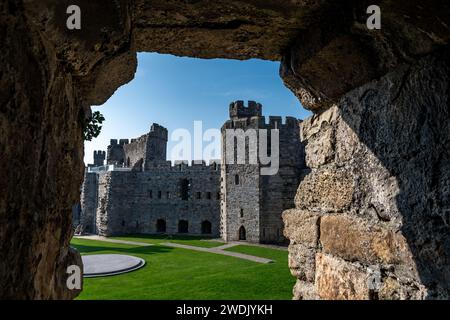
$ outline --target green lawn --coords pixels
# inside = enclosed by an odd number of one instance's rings
[[[188,245],[203,247],[209,248],[216,247],[223,245],[224,243],[219,241],[215,241],[211,239],[205,238],[200,238],[195,236],[181,235],[150,235],[141,234],[137,235],[130,235],[118,237],[110,237],[113,239],[118,239],[122,240],[142,242],[154,244],[159,244],[165,242],[170,242]]]
[[[78,299],[291,299],[293,286],[295,282],[289,271],[287,261],[287,251],[246,246],[238,246],[229,250],[241,252],[274,259],[275,263],[261,264],[236,258],[209,253],[162,246],[157,244],[153,246],[144,247],[80,239],[73,239],[71,244],[83,254],[92,254],[113,253],[128,254],[140,257],[146,260],[146,266],[134,272],[109,277],[84,279],[84,289]],[[142,242],[154,240],[156,244],[167,240],[150,239],[138,237],[133,240]]]

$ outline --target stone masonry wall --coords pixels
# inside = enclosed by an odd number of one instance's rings
[[[381,79],[367,84],[348,93],[332,108],[302,122],[302,139],[306,144],[306,169],[295,199],[297,208],[284,211],[285,235],[290,239],[289,254],[289,266],[293,275],[298,279],[294,291],[294,299],[450,299],[450,155],[448,147],[450,142],[449,73],[448,50],[422,59],[412,66],[404,65]]]
[[[166,233],[171,234],[178,233],[178,224],[180,220],[188,220],[188,234],[202,234],[201,223],[208,220],[211,224],[211,232],[208,236],[219,236],[219,205],[220,167],[214,165],[194,164],[190,166],[183,164],[171,166],[170,162],[158,163],[154,162],[154,167],[144,172],[121,172],[116,171],[99,173],[99,205],[97,213],[97,220],[98,234],[106,236],[134,233],[157,233],[156,223],[158,219],[164,219],[166,223]],[[182,200],[180,183],[181,179],[188,179],[189,185],[188,200]]]
[[[80,203],[82,210],[80,217],[80,227],[78,231],[82,233],[95,233],[96,229],[96,216],[98,193],[98,188],[97,173],[87,172],[86,171],[84,180],[80,199]]]

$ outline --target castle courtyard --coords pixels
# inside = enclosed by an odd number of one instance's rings
[[[201,249],[214,249],[223,247],[224,243],[212,239],[188,236],[140,235],[132,235],[124,237],[110,238],[105,241],[75,238],[70,243],[83,255],[111,254],[130,255],[145,260],[145,266],[138,270],[128,273],[106,277],[84,278],[84,289],[78,299],[97,299],[101,300],[118,299],[181,299],[185,300],[208,299],[290,299],[292,295],[292,290],[295,280],[291,275],[288,265],[288,251],[284,249],[279,249],[261,246],[237,244],[222,250],[229,253],[262,258],[272,262],[264,263],[206,251],[201,251],[183,248],[183,246],[195,247]]]

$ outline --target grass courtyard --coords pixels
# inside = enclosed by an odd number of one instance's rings
[[[288,251],[243,245],[239,245],[226,250],[272,259],[274,263],[262,264],[233,257],[206,252],[201,252],[179,248],[174,248],[160,245],[165,242],[172,242],[209,248],[219,246],[224,243],[191,237],[176,237],[136,235],[127,237],[119,237],[124,240],[150,243],[154,245],[145,247],[124,244],[112,243],[83,239],[72,239],[72,245],[80,251],[82,255],[111,253],[132,255],[142,258],[147,262],[145,267],[133,272],[116,276],[84,279],[84,289],[78,299],[242,299],[291,299],[293,286],[295,282],[289,271],[287,259]]]

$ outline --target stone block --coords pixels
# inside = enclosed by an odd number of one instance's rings
[[[291,243],[300,244],[309,247],[316,247],[319,235],[318,230],[318,221],[319,215],[303,210],[294,209],[290,209],[283,212],[284,229],[284,233],[285,237],[291,240]]]
[[[368,300],[370,296],[368,284],[369,274],[364,268],[356,264],[322,253],[317,253],[316,258],[316,270],[315,281],[317,293],[320,299],[335,300]]]
[[[348,208],[352,202],[354,190],[354,182],[351,174],[347,170],[341,169],[328,168],[324,169],[314,170],[303,179],[299,186],[295,199],[295,204],[297,208],[323,212],[339,212]]]
[[[289,244],[289,255],[288,262],[290,270],[292,275],[296,277],[297,279],[306,281],[313,282],[315,277],[315,259],[316,249],[299,244]]]
[[[314,283],[298,280],[297,281],[293,289],[293,300],[317,300],[320,298],[317,294],[316,289]]]
[[[330,126],[327,126],[320,131],[309,139],[305,147],[305,159],[307,167],[312,168],[317,168],[321,166],[334,160],[335,148],[335,141],[334,128]]]
[[[386,229],[378,225],[374,226],[363,219],[342,215],[329,215],[322,217],[320,224],[320,240],[324,252],[338,256],[350,261],[361,261],[369,264],[378,262],[389,264],[398,263],[400,260],[399,254],[400,244],[405,251],[404,243],[402,243],[399,235],[394,234],[391,230]]]
[[[311,139],[314,135],[320,132],[323,128],[323,127],[334,123],[338,117],[338,113],[339,111],[336,104],[320,114],[314,115],[304,120],[301,125],[301,140],[303,141]]]

